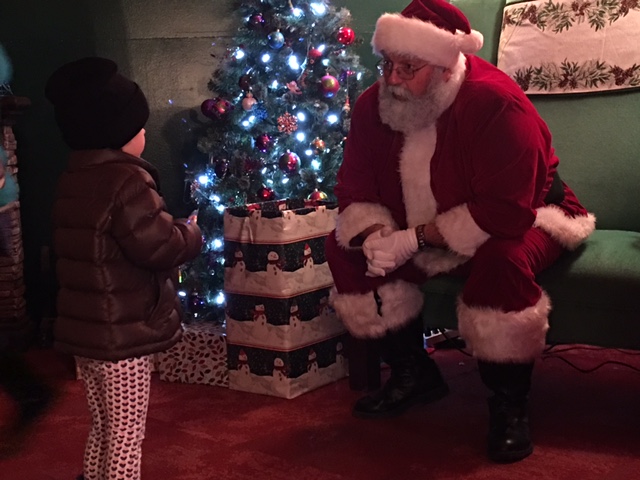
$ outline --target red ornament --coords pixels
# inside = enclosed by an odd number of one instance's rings
[[[319,49],[315,48],[311,48],[308,53],[308,56],[310,60],[310,63],[314,63],[315,61],[316,60],[322,56],[322,52]]]
[[[204,101],[203,101],[201,105],[201,111],[206,117],[211,118],[216,118],[216,112],[215,114],[216,108],[215,109],[216,99],[208,99]]]
[[[297,172],[300,165],[300,159],[298,155],[294,153],[288,151],[280,157],[279,162],[279,168],[284,172],[289,175],[295,174]]]
[[[308,197],[309,200],[316,201],[324,201],[328,199],[328,195],[324,192],[321,191],[317,189],[315,189]]]
[[[228,113],[233,107],[231,103],[228,100],[220,98],[217,98],[215,104],[215,113],[219,116],[217,117],[221,117]]]
[[[268,134],[263,134],[257,137],[255,141],[255,145],[258,150],[263,153],[268,153],[273,146],[273,140]]]
[[[255,29],[259,29],[265,26],[265,20],[262,14],[260,13],[256,13],[252,15],[251,15],[248,22],[249,27]]]
[[[326,75],[321,78],[321,91],[324,96],[328,98],[332,97],[339,91],[340,87],[338,80],[334,77],[330,75]]]
[[[297,123],[297,118],[292,115],[288,111],[277,119],[279,133],[280,132],[290,134],[294,132],[298,129]]]
[[[241,89],[245,91],[249,91],[250,90],[253,83],[253,79],[250,74],[246,74],[241,76],[238,83]]]
[[[344,45],[348,45],[352,44],[355,40],[355,33],[352,28],[346,27],[341,27],[338,31],[337,36],[337,40]]]
[[[269,201],[274,199],[275,195],[274,190],[265,186],[263,186],[257,191],[257,195],[260,200],[265,201]]]

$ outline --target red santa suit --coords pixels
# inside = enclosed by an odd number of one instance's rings
[[[449,271],[467,278],[458,306],[459,330],[476,356],[482,360],[528,362],[543,350],[551,301],[535,280],[535,275],[555,261],[564,249],[575,249],[595,228],[595,218],[582,207],[571,189],[564,183],[564,198],[559,205],[545,204],[559,161],[553,150],[551,134],[531,102],[512,79],[477,56],[460,54],[453,71],[451,103],[435,124],[407,135],[394,131],[382,122],[378,111],[379,83],[372,86],[360,96],[352,111],[352,122],[335,191],[340,210],[336,229],[326,242],[327,258],[336,284],[330,302],[351,333],[360,337],[379,337],[404,325],[421,313],[424,298],[418,286],[432,276]],[[450,250],[430,248],[418,253],[408,262],[385,277],[367,277],[367,262],[355,238],[375,223],[403,229],[435,221]]]

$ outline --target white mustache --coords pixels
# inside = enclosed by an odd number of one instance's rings
[[[408,100],[411,99],[412,95],[410,91],[409,91],[405,88],[397,85],[391,86],[387,85],[386,87],[389,93],[395,96],[395,97],[400,98],[404,100]]]

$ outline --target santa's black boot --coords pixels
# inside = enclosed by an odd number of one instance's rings
[[[390,332],[380,341],[380,353],[385,362],[391,367],[391,373],[390,378],[380,390],[358,400],[353,409],[353,415],[360,418],[386,418],[395,416],[400,414],[413,405],[420,403],[427,403],[443,398],[450,390],[445,382],[437,365],[428,355],[424,347],[423,326],[422,321],[418,318],[398,331]]]
[[[488,455],[491,460],[501,463],[509,463],[519,461],[530,455],[533,451],[533,446],[530,435],[528,413],[528,395],[530,388],[533,363],[521,364],[510,363],[502,364],[479,361],[478,365],[481,378],[484,384],[492,390],[495,394],[488,400],[490,416],[490,422],[488,438]]]

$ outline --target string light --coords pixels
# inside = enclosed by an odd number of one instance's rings
[[[336,114],[330,114],[325,118],[327,118],[327,122],[330,124],[334,124],[338,122],[339,118]]]
[[[310,6],[313,12],[316,16],[322,16],[326,13],[327,9],[326,7],[323,3],[319,3],[315,2],[317,3],[311,3]]]

